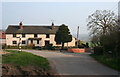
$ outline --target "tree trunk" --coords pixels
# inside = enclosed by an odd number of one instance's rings
[[[64,49],[64,43],[62,43],[62,49]]]

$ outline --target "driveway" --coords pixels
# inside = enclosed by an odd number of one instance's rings
[[[68,53],[56,51],[57,52],[50,51],[46,51],[42,50],[44,51],[34,50],[22,50],[24,51],[32,53],[36,55],[42,56],[47,58],[50,62],[52,67],[52,69],[54,69],[55,74],[64,75],[118,75],[118,71],[116,71],[98,62],[91,57],[90,58],[89,53]]]

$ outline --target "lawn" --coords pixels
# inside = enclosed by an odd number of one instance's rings
[[[25,67],[26,69],[26,66],[29,70],[28,66],[30,66],[30,68],[33,67],[35,70],[38,70],[40,68],[41,69],[49,70],[50,68],[49,63],[47,59],[40,56],[35,55],[31,53],[26,52],[22,52],[14,50],[6,50],[4,51],[9,52],[11,53],[2,55],[2,61],[3,65],[8,64],[8,65],[11,64],[9,65],[13,64],[11,65],[15,67],[19,68],[17,67],[21,68]],[[35,69],[34,67],[37,67],[38,69]]]
[[[31,53],[26,52],[22,52],[14,50],[5,50],[8,52],[13,52],[10,54],[6,54],[2,56],[2,62],[3,64],[8,63],[10,63],[21,66],[26,66],[31,64],[32,65],[36,65],[42,68],[49,69],[49,63],[47,59],[40,56],[34,55]]]
[[[109,55],[100,55],[92,54],[89,56],[91,56],[97,60],[98,61],[106,65],[107,66],[119,71],[120,71],[120,66],[119,65],[120,63],[117,58],[115,58]]]

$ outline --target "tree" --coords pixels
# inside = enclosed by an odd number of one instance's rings
[[[86,42],[86,48],[89,48],[89,44],[90,43]]]
[[[62,42],[62,50],[64,47],[64,43],[67,43],[72,41],[72,36],[69,31],[68,26],[67,26],[63,24],[59,27],[59,28],[55,35],[55,39],[56,43],[57,43],[61,44]]]
[[[90,34],[92,37],[91,41],[92,41],[95,46],[97,46],[101,45],[100,42],[100,37],[103,35],[109,34],[110,32],[115,30],[117,28],[118,24],[117,25],[118,19],[116,15],[115,15],[113,11],[109,11],[105,10],[101,11],[103,10],[96,10],[95,13],[91,14],[93,15],[88,16],[88,24],[87,25],[89,30],[91,30]]]
[[[88,24],[87,25],[89,30],[90,28],[91,32],[90,34],[94,36],[95,35],[100,35],[109,33],[109,31],[113,31],[115,27],[116,25],[117,27],[117,17],[114,13],[112,10],[112,12],[110,11],[102,10],[104,11],[100,10],[96,10],[96,12],[89,16],[88,17]]]
[[[105,52],[108,53],[108,51],[112,51],[113,55],[115,54],[119,54],[120,52],[120,47],[119,49],[120,45],[120,39],[119,41],[120,35],[120,21],[119,16],[117,17],[118,16],[114,14],[114,12],[103,10],[104,11],[98,10],[97,11],[88,17],[89,21],[87,25],[89,27],[87,28],[91,30],[92,40],[93,43],[98,45],[98,46],[102,46],[102,47],[104,51],[105,54]]]

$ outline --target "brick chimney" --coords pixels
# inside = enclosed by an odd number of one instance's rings
[[[52,31],[54,28],[54,23],[52,21]]]
[[[22,23],[21,21],[20,23],[19,26],[20,24],[20,29],[22,29],[23,28]]]

